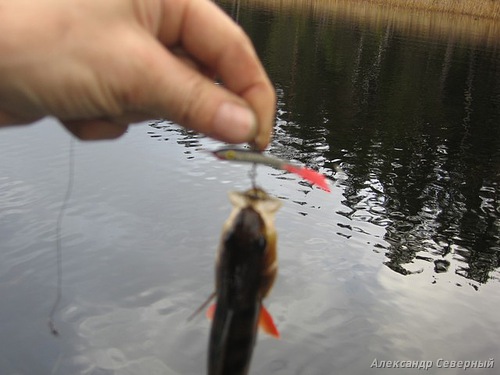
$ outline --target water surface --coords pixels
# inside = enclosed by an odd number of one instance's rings
[[[500,97],[499,42],[489,34],[451,32],[447,25],[424,32],[395,16],[359,17],[343,8],[287,7],[264,7],[258,2],[241,2],[239,9],[230,1],[223,5],[249,33],[276,86],[279,98],[275,137],[269,152],[316,168],[332,178],[332,194],[327,194],[290,175],[264,167],[258,169],[257,183],[285,202],[278,215],[280,271],[278,280],[266,304],[276,320],[282,340],[260,336],[251,366],[251,374],[418,374],[422,369],[370,369],[374,359],[397,361],[433,361],[432,374],[462,374],[463,369],[436,368],[436,360],[500,360],[499,340],[500,164]],[[71,143],[69,135],[51,118],[30,127],[0,130],[0,374],[203,374],[205,370],[209,324],[202,316],[189,324],[186,319],[212,291],[215,254],[222,225],[230,210],[226,191],[249,188],[248,166],[218,162],[205,151],[221,145],[163,120],[132,126],[126,135],[115,142]],[[62,334],[54,339],[47,327],[47,318],[56,294],[56,222],[68,180],[70,146],[75,151],[74,186],[62,224],[63,299],[54,320]],[[470,369],[477,374],[496,374],[496,369]],[[344,172],[334,172],[338,164]]]

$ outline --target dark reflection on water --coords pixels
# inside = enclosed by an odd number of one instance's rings
[[[486,283],[500,264],[500,54],[497,44],[466,43],[454,33],[433,38],[424,27],[425,35],[410,35],[393,20],[370,25],[351,22],[334,9],[322,12],[304,4],[301,8],[255,5],[251,1],[242,3],[238,14],[240,25],[249,32],[268,69],[280,95],[278,129],[272,150],[278,153],[289,146],[285,154],[317,167],[332,168],[332,163],[340,160],[346,174],[344,203],[350,210],[346,215],[354,220],[368,221],[385,227],[387,248],[375,248],[387,255],[386,265],[396,272],[406,275],[422,272],[425,262],[434,262],[435,273],[452,272],[479,283]]]

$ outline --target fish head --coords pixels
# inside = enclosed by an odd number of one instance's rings
[[[275,216],[282,204],[280,200],[269,195],[261,188],[255,187],[243,192],[239,192],[233,191],[229,193],[230,200],[233,206],[233,210],[226,223],[226,231],[233,230],[236,228],[237,217],[241,223],[244,224],[245,233],[253,235],[250,238],[264,237],[268,245],[275,246],[276,239],[275,220]],[[255,224],[251,226],[249,224],[251,220]],[[252,233],[249,232],[251,229]]]
[[[275,214],[281,206],[280,200],[270,196],[263,190],[259,188],[253,188],[243,192],[230,192],[229,196],[234,209],[225,224],[219,253],[217,269],[229,271],[232,267],[227,267],[230,258],[236,262],[231,264],[238,264],[249,273],[245,272],[252,281],[244,283],[248,285],[253,284],[257,287],[259,298],[265,297],[269,291],[275,279],[277,267],[276,245],[277,237],[275,226]],[[236,273],[243,275],[240,271]]]
[[[249,257],[252,252],[257,256],[261,256],[267,245],[266,232],[266,228],[265,223],[260,214],[255,209],[250,206],[240,209],[227,233],[225,241],[226,241],[226,248],[236,249],[239,253],[249,253],[240,255]]]
[[[273,224],[276,212],[278,211],[282,204],[280,200],[269,195],[262,189],[258,187],[254,187],[244,192],[239,192],[233,191],[229,192],[229,199],[233,205],[234,209],[238,210],[247,207],[253,207],[263,218],[267,218],[271,221],[267,224]]]
[[[230,148],[222,148],[215,151],[212,151],[212,154],[217,158],[221,160],[234,160],[236,156],[237,155],[235,150]]]

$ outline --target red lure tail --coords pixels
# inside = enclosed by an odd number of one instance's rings
[[[295,174],[299,176],[313,184],[317,185],[322,189],[330,193],[331,191],[326,178],[323,174],[306,167],[300,167],[289,164],[283,160],[273,157],[265,155],[259,152],[243,149],[223,148],[212,152],[216,157],[222,160],[248,162],[270,166],[278,169],[282,169]]]
[[[322,174],[316,171],[306,167],[297,167],[292,165],[286,164],[283,169],[291,173],[293,173],[312,183],[316,185],[327,192],[331,192],[329,185],[328,185],[326,177]]]

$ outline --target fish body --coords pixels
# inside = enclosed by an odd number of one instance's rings
[[[274,217],[281,204],[278,199],[270,197],[261,189],[255,188],[243,193],[231,191],[230,198],[233,205],[233,210],[224,226],[216,268],[216,303],[210,335],[208,363],[208,375],[232,375],[247,374],[250,364],[259,324],[270,334],[279,335],[270,316],[264,308],[262,302],[269,292],[274,282],[277,272],[276,235],[274,224]]]

